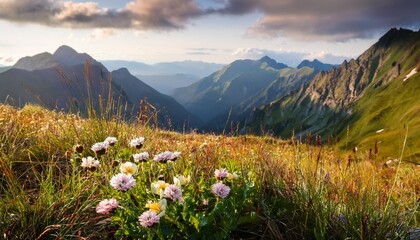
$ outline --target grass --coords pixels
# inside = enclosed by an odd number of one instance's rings
[[[420,184],[420,168],[405,162],[389,167],[378,161],[369,159],[359,151],[350,156],[341,154],[337,147],[317,147],[305,145],[292,139],[287,141],[269,137],[241,136],[233,137],[191,133],[183,134],[151,128],[139,122],[128,123],[112,117],[82,118],[76,115],[50,111],[36,105],[28,105],[21,109],[0,105],[0,229],[1,234],[7,239],[112,239],[115,233],[125,235],[120,229],[127,229],[114,218],[113,225],[107,220],[109,216],[97,214],[95,208],[99,201],[111,196],[122,197],[123,193],[115,193],[109,185],[109,180],[118,170],[118,166],[114,166],[115,160],[128,161],[135,150],[126,147],[131,138],[143,135],[146,140],[143,149],[153,155],[166,150],[181,151],[181,157],[172,167],[146,168],[138,176],[138,182],[146,183],[135,189],[136,201],[143,203],[148,200],[147,182],[163,173],[167,180],[179,173],[192,175],[192,186],[185,189],[185,194],[192,189],[204,189],[192,194],[196,197],[207,196],[205,190],[213,180],[213,170],[222,167],[236,171],[240,177],[232,193],[220,206],[226,209],[204,226],[202,230],[221,234],[223,238],[267,239],[406,239],[408,229],[420,226],[419,204]],[[101,157],[101,167],[93,172],[82,169],[73,148],[77,143],[84,146],[83,156],[93,156],[90,146],[103,140],[108,136],[118,137],[118,144]],[[181,229],[184,237],[193,236],[198,239],[204,237],[188,222],[204,220],[200,217],[185,219],[181,216],[169,215],[177,218],[180,225],[170,225],[168,218],[155,228],[157,235],[152,236],[165,238],[165,224],[176,229]],[[130,224],[137,234],[142,229],[136,220]],[[247,185],[252,191],[244,198],[239,198]],[[186,211],[171,205],[171,211]],[[235,224],[222,219],[236,219]],[[402,142],[397,142],[399,149],[403,147]],[[125,199],[127,206],[133,202]],[[126,214],[119,210],[118,214]]]
[[[403,156],[405,160],[419,163],[420,155],[420,151],[418,147],[420,144],[420,140],[418,137],[420,133],[420,120],[418,117],[420,101],[416,94],[419,90],[419,86],[417,83],[420,79],[419,75],[413,76],[403,83],[404,73],[401,76],[395,79],[389,84],[373,90],[368,90],[362,98],[355,104],[355,120],[349,128],[349,134],[343,134],[342,139],[348,138],[350,146],[357,146],[363,152],[367,153],[370,149],[374,149],[375,143],[377,143],[381,154],[378,159],[384,162],[390,159],[397,159],[401,153],[406,130],[408,127],[408,132],[406,148]],[[369,96],[377,96],[374,98]]]

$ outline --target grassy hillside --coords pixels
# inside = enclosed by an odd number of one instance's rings
[[[126,123],[117,116],[113,117],[97,115],[89,119],[57,112],[52,112],[35,105],[28,105],[21,109],[0,105],[0,217],[0,231],[6,239],[110,239],[114,238],[135,239],[198,239],[206,238],[217,239],[382,239],[390,238],[415,239],[410,229],[420,226],[419,203],[417,199],[420,193],[420,171],[411,163],[395,162],[387,166],[368,159],[364,153],[357,152],[351,157],[340,155],[336,149],[309,146],[293,141],[283,141],[275,138],[247,136],[233,137],[195,134],[182,134],[150,128],[140,122]],[[95,143],[102,142],[109,136],[116,137],[117,142],[102,154]],[[121,172],[130,173],[125,183],[110,185]],[[133,138],[145,137],[141,149],[130,146]],[[164,151],[180,152],[173,155],[165,153],[167,158],[175,156],[176,160],[164,162]],[[117,189],[131,181],[131,176],[137,182],[123,191]],[[145,161],[134,162],[143,151],[149,154]],[[88,156],[95,157],[99,165],[88,165]],[[117,201],[119,205],[103,204],[105,199]]]
[[[321,72],[307,85],[287,96],[278,99],[254,111],[253,118],[249,123],[250,128],[256,132],[271,133],[282,137],[314,135],[321,135],[325,144],[329,138],[340,139],[340,147],[345,150],[351,150],[356,147],[366,154],[374,155],[378,150],[383,153],[382,160],[398,158],[402,153],[401,144],[407,134],[407,139],[403,155],[410,161],[419,162],[419,121],[418,117],[420,88],[418,73],[414,74],[420,68],[420,32],[402,29],[391,29],[372,46],[357,58],[347,61],[327,72]],[[411,71],[414,75],[404,82],[404,79]]]
[[[374,150],[376,142],[381,155],[386,158],[398,158],[401,153],[402,143],[406,137],[406,143],[404,151],[405,160],[420,162],[420,116],[420,98],[418,97],[420,93],[420,74],[417,74],[403,82],[405,75],[393,80],[389,85],[383,86],[376,89],[372,89],[366,92],[364,97],[357,102],[354,108],[353,124],[350,125],[348,135],[348,143],[352,146],[357,146],[363,151]]]

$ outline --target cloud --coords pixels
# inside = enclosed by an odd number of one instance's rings
[[[96,39],[101,39],[110,37],[114,35],[115,35],[115,31],[111,28],[102,28],[98,29],[94,29],[94,30],[90,35],[91,38]]]
[[[299,39],[310,39],[334,41],[345,41],[349,39],[360,38],[367,38],[371,37],[379,31],[383,31],[393,27],[409,27],[416,28],[420,27],[420,22],[417,20],[420,15],[420,9],[417,0],[402,0],[398,1],[392,0],[353,0],[351,1],[339,0],[245,0],[243,4],[241,0],[228,0],[224,8],[214,11],[223,14],[237,14],[241,8],[248,11],[260,11],[263,15],[254,25],[250,27],[247,34],[251,36],[264,37],[277,37],[281,36],[298,38]]]
[[[242,15],[257,12],[263,16],[248,29],[247,35],[257,37],[283,37],[316,40],[341,41],[357,38],[369,38],[392,27],[407,27],[416,29],[420,27],[418,0],[319,0],[315,1],[311,0],[208,0],[214,4],[199,4],[199,0],[132,0],[123,7],[118,9],[110,9],[102,7],[96,2],[75,2],[68,0],[0,0],[0,19],[17,22],[36,23],[51,26],[56,26],[74,28],[130,28],[138,30],[165,30],[180,29],[185,27],[196,18],[207,15]]]
[[[57,26],[75,28],[133,28],[141,30],[156,29],[177,29],[185,27],[189,19],[200,16],[203,12],[194,0],[136,0],[128,3],[125,7],[118,9],[110,9],[101,7],[97,2],[77,2],[58,0],[0,0],[0,19],[17,22],[21,22],[36,23],[51,26]]]
[[[227,49],[211,48],[186,48],[186,54],[193,55],[207,55],[223,53],[225,53],[231,51]]]
[[[128,3],[125,10],[128,11],[133,19],[132,25],[140,29],[161,28],[165,29],[178,28],[183,28],[190,18],[201,16],[203,12],[199,7],[196,1],[192,0],[136,0],[136,1]]]
[[[279,50],[268,49],[254,48],[238,48],[231,54],[237,57],[249,59],[258,59],[264,56],[268,56],[274,59],[278,62],[280,62],[292,67],[296,67],[299,63],[306,59],[306,60],[310,60],[317,59],[325,63],[336,64],[343,62],[345,60],[351,58],[347,56],[340,56],[328,53],[322,51],[318,52],[305,52],[287,51],[279,49]]]
[[[225,0],[223,1],[217,1],[219,2],[223,2],[224,4],[225,5],[221,8],[217,9],[207,9],[207,13],[214,13],[232,15],[242,15],[254,11],[258,8],[258,2],[260,1],[254,0]]]
[[[7,65],[9,65],[15,61],[14,58],[5,56],[0,56],[0,62],[2,62],[6,64]]]

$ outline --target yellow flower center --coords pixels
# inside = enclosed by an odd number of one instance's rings
[[[158,183],[158,188],[163,190],[167,187],[167,183]]]
[[[154,203],[148,203],[147,206],[150,210],[151,211],[152,211],[158,214],[162,211],[161,208],[160,204],[156,202]]]
[[[132,167],[126,167],[125,170],[127,174],[129,174],[133,175],[135,172],[134,168]]]

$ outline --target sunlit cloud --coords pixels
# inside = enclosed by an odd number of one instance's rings
[[[351,1],[335,0],[277,0],[213,0],[213,4],[200,4],[198,0],[134,0],[117,9],[106,8],[95,2],[77,2],[61,0],[0,0],[0,19],[16,22],[29,23],[72,28],[122,28],[138,30],[168,30],[181,29],[194,24],[194,20],[200,17],[210,15],[221,15],[234,17],[259,12],[262,17],[248,28],[247,36],[270,38],[285,37],[309,40],[346,41],[350,39],[357,39],[370,38],[378,32],[382,32],[392,27],[408,27],[416,29],[420,27],[418,19],[420,12],[417,0],[369,0],[355,0]]]
[[[115,30],[110,28],[101,28],[99,29],[94,29],[92,33],[90,35],[91,38],[96,39],[102,39],[110,37],[116,34]]]

